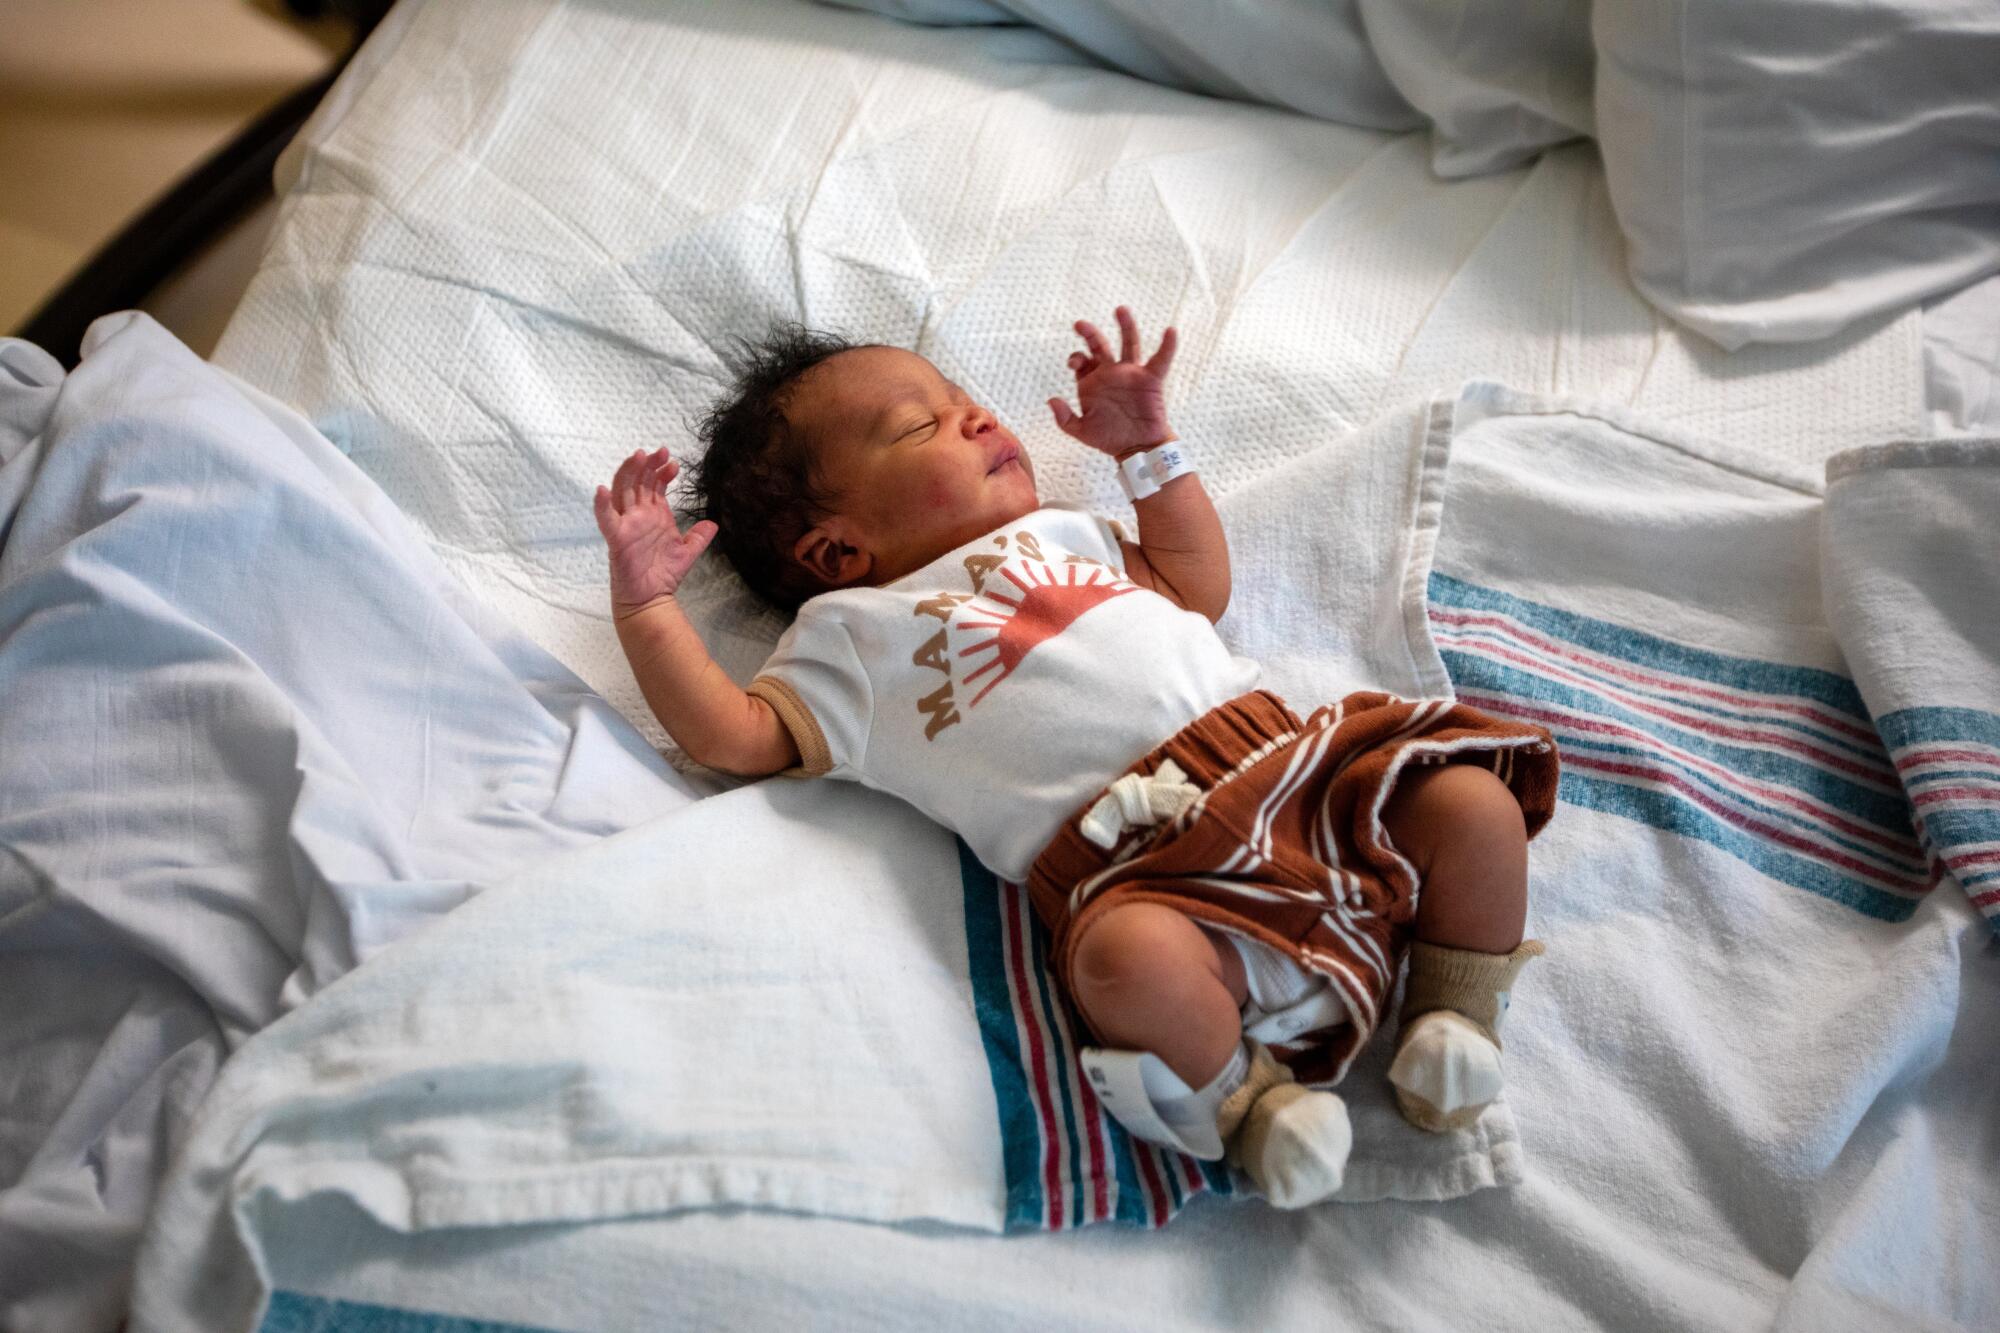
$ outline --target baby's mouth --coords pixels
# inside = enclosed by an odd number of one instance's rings
[[[1020,454],[1020,448],[1018,444],[1010,443],[1002,447],[1000,454],[994,465],[990,468],[987,475],[993,475],[1009,464],[1018,462]]]

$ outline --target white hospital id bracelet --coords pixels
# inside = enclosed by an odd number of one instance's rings
[[[1119,462],[1120,479],[1128,498],[1135,501],[1149,497],[1174,478],[1196,471],[1195,464],[1182,444],[1177,441],[1163,444],[1149,450],[1130,454]]]

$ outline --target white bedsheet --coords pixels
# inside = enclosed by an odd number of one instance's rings
[[[602,557],[586,499],[613,461],[639,443],[676,442],[715,389],[728,339],[788,315],[919,348],[981,391],[1039,451],[1048,494],[1116,509],[1116,488],[1039,423],[1040,401],[1062,387],[1067,321],[1131,300],[1151,325],[1176,319],[1186,339],[1173,401],[1216,490],[1237,491],[1395,405],[1485,374],[1540,392],[1585,394],[1709,436],[1740,460],[1809,464],[1841,448],[1920,432],[1927,411],[1925,317],[1913,312],[1820,344],[1725,353],[1663,322],[1630,287],[1596,159],[1577,146],[1515,173],[1449,186],[1430,177],[1423,138],[1366,133],[1154,88],[1095,68],[1034,32],[915,32],[862,16],[765,0],[722,6],[660,0],[405,0],[292,150],[281,230],[217,358],[304,415],[377,482],[420,529],[436,559],[657,737],[603,619]],[[1360,1319],[1421,1323],[1408,1299],[1456,1256],[1489,1290],[1532,1259],[1488,1238],[1511,1231],[1515,1207],[1491,1191],[1451,1210],[1417,1208],[1378,1233],[1317,1219],[1301,1234],[1262,1210],[1201,1206],[1160,1238],[1091,1232],[997,1242],[770,1215],[702,1216],[490,1237],[445,1233],[418,1249],[335,1202],[272,1220],[281,1278],[303,1290],[412,1297],[435,1267],[486,1314],[603,1329],[622,1293],[663,1281],[695,1310],[766,1309],[880,1327],[882,1289],[908,1291],[911,1328],[931,1309],[1003,1322],[1022,1306],[1048,1320],[1076,1308],[1109,1327],[1156,1324],[1162,1307],[1233,1326],[1248,1308],[1307,1325],[1338,1295]],[[1932,1003],[1905,1002],[1949,1078],[1901,1065],[1876,1101],[1848,1105],[1860,1157],[1836,1161],[1846,1193],[1815,1198],[1811,1236],[1844,1241],[1808,1252],[1758,1204],[1679,1217],[1768,1297],[1776,1274],[1813,1256],[1822,1280],[1796,1289],[1798,1327],[1813,1327],[1853,1268],[1891,1271],[1922,1295],[1934,1210],[1920,1196],[1937,1115],[1983,1112],[1992,1091],[1963,1077],[1965,1051],[1991,1050],[1992,977],[1955,900],[1910,932]],[[1589,1277],[1530,1289],[1511,1310],[1549,1324],[1673,1322],[1649,1217],[1607,1217],[1591,1191],[1614,1180],[1621,1164],[1595,1157],[1538,1202],[1546,1234]],[[112,1087],[117,1097],[184,1115],[227,1045],[211,1028],[157,1022],[136,989],[79,991],[55,1084],[160,1065],[159,1043],[194,1048],[175,1086]],[[776,631],[716,580],[707,624],[727,662],[747,671]],[[112,1272],[144,1194],[115,1190],[102,1234],[82,1226],[78,1273]],[[558,697],[581,699],[554,666],[464,598],[451,607]],[[106,1180],[162,1150],[145,1118],[117,1135],[138,1157],[111,1161]],[[1336,1265],[1300,1278],[1300,1251],[1388,1275],[1353,1291]],[[1729,1163],[1689,1150],[1690,1194],[1727,1176]],[[100,1044],[122,1013],[144,1060]],[[1185,1256],[1217,1248],[1243,1257],[1220,1276]],[[577,1284],[585,1261],[630,1286]],[[1713,1278],[1703,1292],[1742,1301],[1741,1280]],[[1530,1108],[1530,1122],[1560,1123],[1558,1098]],[[1964,1230],[1980,1237],[1992,1209],[1974,1201]],[[1585,811],[1579,837],[1618,824]],[[1944,1049],[1950,1003],[1966,1013]],[[175,1013],[182,982],[158,981]]]
[[[1563,148],[1520,170],[1450,184],[1433,177],[1425,134],[1388,135],[1160,88],[1100,68],[1035,29],[927,29],[793,0],[563,4],[550,0],[426,0],[399,7],[287,156],[283,213],[269,253],[217,353],[218,362],[298,407],[411,515],[455,573],[610,699],[656,743],[666,740],[641,702],[605,616],[603,557],[587,499],[617,459],[641,443],[684,446],[724,375],[731,340],[790,317],[921,350],[993,407],[1035,452],[1045,496],[1123,510],[1115,479],[1047,422],[1045,398],[1065,391],[1070,322],[1130,302],[1150,330],[1175,321],[1183,336],[1170,395],[1178,430],[1200,453],[1210,489],[1223,494],[1390,408],[1479,378],[1632,406],[1765,459],[1817,460],[1840,448],[1919,432],[1927,402],[1916,311],[1821,344],[1724,351],[1660,317],[1630,285],[1601,170],[1588,144]],[[694,588],[722,662],[747,680],[780,629],[722,580]]]

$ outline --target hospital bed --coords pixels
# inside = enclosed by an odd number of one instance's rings
[[[1517,49],[1380,5],[1212,5],[405,0],[386,16],[279,159],[280,224],[210,368],[140,319],[100,322],[73,373],[10,347],[0,483],[0,839],[0,1048],[14,1071],[0,1200],[0,1321],[12,1327],[234,1328],[1077,1327],[1978,1328],[2000,1318],[2000,1185],[1995,1184],[2000,647],[1994,628],[2000,285],[1989,140],[1896,110],[1899,65],[1877,84],[1875,139],[1930,163],[1921,237],[1851,200],[1829,240],[1779,188],[1644,169],[1704,108],[1663,105],[1664,9],[1506,5]],[[923,351],[1029,439],[1043,495],[1121,512],[1116,484],[1043,422],[1074,321],[1123,303],[1182,332],[1174,409],[1229,526],[1238,587],[1223,633],[1297,704],[1363,686],[1464,697],[1553,727],[1565,749],[1564,808],[1535,849],[1533,931],[1551,943],[1508,1027],[1508,1097],[1473,1130],[1435,1141],[1399,1126],[1373,1062],[1349,1079],[1358,1147],[1342,1202],[1291,1215],[1245,1201],[1239,1178],[1131,1140],[1075,1082],[1075,1021],[1049,989],[1025,903],[904,806],[829,783],[733,786],[683,760],[643,706],[609,629],[590,491],[635,446],[685,443],[742,338],[783,317]],[[724,666],[747,680],[783,625],[713,567],[687,597]],[[1877,152],[1851,119],[1800,111],[1754,164]],[[1927,17],[1975,67],[1996,29],[1941,5]],[[1750,39],[1688,5],[1673,50]],[[1727,89],[1726,59],[1681,86]]]

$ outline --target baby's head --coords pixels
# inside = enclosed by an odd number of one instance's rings
[[[856,345],[795,326],[784,326],[746,350],[746,365],[724,398],[697,428],[706,449],[692,476],[696,518],[717,522],[716,545],[753,590],[788,610],[830,588],[884,585],[1039,507],[1028,452],[999,421],[918,354],[882,345]]]

